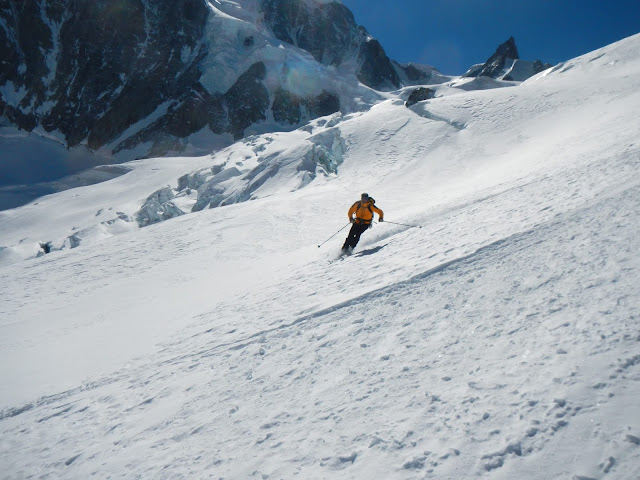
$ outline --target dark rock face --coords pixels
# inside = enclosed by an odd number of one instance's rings
[[[299,124],[302,119],[308,120],[309,119],[329,115],[340,110],[340,99],[335,95],[329,92],[324,91],[316,97],[301,97],[281,88],[275,92],[272,108],[274,119],[280,123],[292,125]],[[306,115],[302,114],[306,111]]]
[[[410,64],[404,67],[394,62],[397,68],[403,69],[406,75],[408,80],[414,83],[425,82],[429,80],[431,76],[421,70]]]
[[[359,80],[366,85],[375,88],[399,87],[400,82],[391,62],[378,42],[370,37],[364,28],[358,27],[352,13],[343,5],[336,2],[312,4],[298,0],[263,0],[263,8],[265,21],[277,38],[310,52],[316,60],[326,65],[339,66],[354,51],[358,52],[358,60],[361,66],[358,75]]]
[[[507,41],[499,46],[494,54],[485,62],[485,66],[479,76],[488,76],[492,77],[497,73],[504,68],[507,59],[519,59],[520,57],[516,46],[514,37],[511,36]]]
[[[539,59],[533,62],[534,75],[539,73],[552,67],[552,65],[548,63],[540,61]]]
[[[419,101],[423,101],[429,99],[434,98],[434,91],[428,88],[421,87],[412,91],[408,99],[405,104],[407,108],[419,102]]]
[[[293,125],[299,123],[301,118],[301,102],[299,97],[286,90],[280,88],[275,92],[273,104],[272,108],[274,119],[281,123]]]
[[[91,152],[107,147],[106,153],[118,154],[146,144],[143,156],[158,156],[183,150],[186,137],[205,128],[216,134],[231,134],[236,139],[241,138],[248,127],[267,118],[270,107],[275,120],[286,127],[341,110],[340,99],[334,92],[324,91],[314,97],[299,97],[282,86],[265,83],[266,66],[258,60],[244,72],[238,71],[237,81],[225,92],[209,92],[201,82],[203,61],[209,57],[209,8],[204,0],[91,0],[0,0],[0,99],[0,123],[28,131],[36,128],[63,134],[66,148],[85,144]],[[262,0],[265,23],[279,39],[309,51],[314,58],[326,65],[337,66],[356,60],[359,66],[356,74],[361,82],[373,88],[397,88],[400,82],[396,71],[379,43],[357,26],[351,12],[340,3],[305,0]],[[238,39],[240,47],[248,52],[259,47],[260,29],[256,28]]]
[[[468,78],[470,77],[477,78],[484,67],[484,64],[477,64],[468,69],[462,77],[466,77]]]
[[[317,117],[329,115],[340,110],[340,100],[336,95],[326,91],[324,91],[319,95],[312,98],[308,98],[305,103],[307,110],[311,113],[311,117]]]
[[[416,85],[440,84],[451,80],[451,76],[444,75],[434,67],[427,65],[415,65],[411,63],[403,64],[393,61],[392,64],[398,75],[403,86]]]
[[[197,82],[193,87],[176,102],[172,103],[165,115],[137,133],[121,142],[114,149],[114,153],[133,148],[138,144],[144,142],[152,142],[153,146],[148,155],[152,156],[159,156],[171,151],[181,151],[180,139],[198,131],[209,123],[209,105],[211,101],[211,95]]]
[[[0,118],[6,118],[9,125],[16,125],[19,129],[31,132],[37,124],[37,120],[35,114],[25,114],[19,109],[11,105],[9,105],[0,97]]]
[[[86,141],[90,149],[95,150],[115,140],[131,125],[149,116],[164,102],[171,102],[165,115],[138,133],[115,146],[114,154],[145,141],[155,142],[149,155],[160,155],[181,148],[179,140],[209,125],[214,133],[231,133],[238,139],[248,125],[265,118],[270,96],[261,81],[266,72],[264,64],[257,63],[244,73],[224,96],[211,94],[198,82],[201,75],[197,65],[208,53],[202,41],[208,10],[202,0],[158,1],[150,7],[141,0],[74,2],[48,0],[42,12],[35,0],[26,0],[17,7],[5,5],[1,11],[12,27],[14,35],[9,37],[5,29],[0,29],[0,38],[6,46],[0,64],[0,84],[10,82],[16,90],[23,88],[28,92],[16,107],[0,98],[0,114],[19,128],[31,130],[39,123],[48,131],[59,130],[64,134],[69,148]],[[60,29],[59,39],[54,45],[54,34],[43,18]],[[54,106],[42,116],[37,114],[47,101]]]
[[[516,45],[514,37],[510,37],[505,43],[501,44],[493,55],[482,65],[478,65],[473,67],[462,76],[464,77],[485,77],[498,78],[502,74],[508,61],[518,61],[520,57]],[[542,71],[552,66],[537,59],[535,62],[524,62],[528,66],[520,69],[519,78],[514,78],[509,75],[505,75],[503,80],[514,80],[521,81]],[[526,70],[526,74],[523,74],[523,70]]]
[[[472,73],[465,74],[465,76],[488,76],[494,78],[504,67],[507,59],[519,59],[519,56],[514,37],[510,37],[508,40],[499,46],[494,54],[486,61],[481,69]]]
[[[316,60],[327,65],[341,65],[350,46],[353,50],[358,47],[359,33],[352,13],[343,5],[335,2],[319,5],[311,9],[305,1],[295,0],[264,0],[263,5],[265,21],[271,28],[276,37],[286,42],[297,46],[311,53]]]
[[[357,78],[364,84],[376,88],[400,87],[400,82],[398,76],[390,61],[379,42],[375,39],[369,38],[362,43],[359,56],[361,63],[361,67]]]
[[[230,132],[233,133],[235,139],[242,138],[245,128],[258,121],[266,119],[265,113],[269,106],[269,94],[266,88],[261,81],[265,78],[266,72],[266,67],[262,62],[258,62],[250,67],[235,83],[224,96],[224,102],[226,103],[229,113],[229,118]]]
[[[86,140],[90,149],[96,149],[113,140],[129,126],[151,114],[162,102],[179,96],[181,92],[189,89],[199,78],[197,63],[205,53],[200,42],[208,12],[203,2],[196,0],[177,2],[159,1],[149,8],[140,0],[125,0],[115,3],[108,0],[96,0],[91,2],[52,0],[41,2],[27,0],[2,9],[2,15],[13,27],[13,35],[8,38],[4,29],[1,34],[9,58],[0,62],[0,82],[10,81],[17,88],[23,87],[28,92],[18,105],[23,114],[33,116],[48,131],[59,130],[65,135],[68,146],[74,146]],[[55,35],[49,24],[59,28],[59,36]],[[53,107],[47,110],[44,102],[53,102]],[[188,58],[183,54],[192,51]],[[39,116],[41,108],[45,113]]]
[[[151,156],[157,156],[172,152],[180,151],[181,147],[180,139],[200,130],[208,125],[212,132],[219,134],[232,133],[235,139],[242,138],[245,129],[252,124],[266,118],[266,112],[269,107],[269,94],[262,81],[266,72],[265,66],[261,61],[250,67],[225,94],[211,94],[198,82],[172,106],[165,115],[116,147],[116,153],[122,149],[129,149],[142,142],[154,142]]]

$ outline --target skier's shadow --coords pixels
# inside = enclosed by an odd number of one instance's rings
[[[373,248],[367,249],[357,253],[353,255],[357,257],[371,255],[379,251],[387,245],[387,244],[384,245],[378,246]]]

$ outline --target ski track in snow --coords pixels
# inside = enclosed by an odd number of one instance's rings
[[[1,412],[2,459],[10,478],[83,478],[95,474],[127,477],[178,478],[186,474],[227,478],[397,478],[460,478],[491,473],[497,478],[511,478],[525,465],[552,458],[574,438],[585,438],[584,450],[574,454],[592,459],[594,472],[575,471],[571,464],[557,464],[553,470],[557,478],[594,477],[619,467],[617,459],[628,454],[637,460],[638,416],[603,424],[603,411],[637,401],[627,390],[628,381],[640,381],[637,318],[623,306],[640,304],[634,281],[638,278],[637,235],[640,184],[627,170],[638,171],[637,159],[622,156],[572,171],[543,174],[434,217],[426,231],[391,227],[389,236],[377,225],[353,256],[338,262],[315,262],[299,265],[284,282],[288,287],[269,286],[252,305],[232,299],[205,314],[154,355],[132,362],[128,367],[74,389]],[[110,253],[128,261],[110,262],[92,272],[91,287],[103,277],[126,276],[125,264],[138,275],[150,263],[134,261],[152,253],[131,248]],[[405,265],[414,265],[411,277],[393,269],[394,259],[401,250],[411,257]],[[172,244],[178,256],[193,247],[190,234]],[[303,308],[321,284],[324,298],[336,300]],[[89,274],[72,260],[67,275]],[[503,229],[491,231],[480,220],[488,218]],[[369,280],[361,289],[353,270]],[[385,419],[374,412],[395,412]],[[474,225],[460,235],[460,225]],[[531,209],[508,208],[529,203]],[[617,174],[602,176],[602,168]]]
[[[0,269],[0,348],[11,361],[0,364],[0,477],[10,479],[142,478],[313,479],[527,478],[533,480],[637,479],[640,456],[640,333],[638,316],[640,163],[637,128],[618,107],[602,111],[600,125],[578,120],[576,112],[589,113],[586,97],[598,108],[620,98],[637,99],[637,81],[611,81],[610,93],[598,96],[598,82],[557,85],[580,69],[606,69],[616,49],[636,51],[637,40],[566,64],[552,74],[560,77],[528,98],[530,85],[454,96],[405,109],[396,99],[339,125],[346,142],[361,149],[346,160],[335,182],[287,195],[274,194],[258,201],[187,215],[106,240]],[[372,187],[387,220],[425,225],[419,229],[384,223],[365,233],[353,256],[337,259],[346,230],[318,250],[313,237],[334,231],[334,207],[363,186]],[[378,183],[361,183],[362,160],[379,175]],[[391,193],[402,188],[412,197],[408,206]],[[545,134],[537,150],[526,135]],[[488,179],[497,169],[505,172],[498,184]]]

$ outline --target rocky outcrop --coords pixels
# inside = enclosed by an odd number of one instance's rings
[[[340,111],[340,100],[338,96],[332,93],[324,91],[317,96],[308,98],[304,101],[304,105],[309,113],[309,117],[312,118],[326,116],[336,112]]]
[[[532,76],[552,66],[539,60],[531,62],[520,60],[518,51],[514,37],[510,37],[508,40],[499,46],[494,54],[483,64],[479,65],[473,65],[462,77],[490,77],[495,79],[504,80],[523,81]]]
[[[302,119],[308,120],[309,119],[328,115],[340,111],[340,99],[335,94],[325,91],[316,96],[308,97],[300,97],[284,89],[280,88],[275,92],[272,107],[274,119],[280,123],[294,125],[300,123]]]
[[[432,89],[421,87],[412,91],[404,105],[407,107],[407,108],[419,102],[419,101],[423,101],[429,99],[434,98],[435,93]]]
[[[400,84],[398,76],[379,42],[371,37],[364,28],[358,26],[350,10],[338,2],[319,2],[299,0],[263,0],[264,20],[278,39],[310,52],[317,61],[326,65],[339,66],[345,61],[351,59],[353,52],[357,52],[357,59],[360,65],[357,75],[359,80],[369,87],[381,89],[398,88]]]
[[[229,113],[229,129],[236,139],[242,138],[244,133],[244,129],[253,123],[266,118],[265,113],[269,106],[269,94],[262,82],[266,74],[266,70],[265,66],[262,62],[258,62],[246,71],[223,97]]]
[[[502,78],[502,80],[511,81],[523,81],[547,69],[552,67],[552,65],[543,62],[539,60],[532,62],[516,60],[509,70]]]
[[[342,4],[335,2],[314,4],[303,0],[263,0],[264,20],[277,38],[311,53],[316,60],[326,65],[338,66],[345,60],[349,52],[358,48],[360,35],[352,13]]]
[[[165,101],[179,97],[196,83],[199,77],[198,62],[207,53],[201,42],[208,11],[201,0],[186,0],[181,2],[159,1],[150,6],[140,0],[130,0],[114,3],[108,0],[77,2],[24,0],[2,10],[2,16],[10,30],[0,29],[0,40],[8,58],[0,62],[0,84],[10,84],[20,98],[15,108],[49,131],[59,130],[65,137],[69,147],[84,141],[94,150],[115,139],[132,124],[150,115]]]
[[[416,67],[410,63],[406,65],[402,65],[396,62],[393,62],[395,68],[403,73],[405,78],[407,82],[410,82],[410,84],[425,84],[429,82],[433,75],[433,73],[428,73]]]
[[[274,118],[277,122],[289,124],[296,124],[300,122],[301,116],[301,99],[294,94],[280,87],[274,94],[274,99],[272,109]]]
[[[399,78],[384,50],[378,41],[370,37],[364,32],[365,38],[360,47],[360,52],[358,57],[361,63],[360,69],[358,73],[358,79],[364,84],[371,87],[381,89],[398,88],[400,84]]]
[[[434,67],[429,65],[422,65],[410,63],[403,64],[393,61],[392,64],[399,77],[401,84],[405,86],[414,85],[428,85],[441,84],[451,80],[454,77],[444,75]]]
[[[257,62],[241,75],[233,86],[224,94],[211,94],[198,82],[173,106],[171,106],[166,114],[133,136],[119,144],[114,150],[117,154],[120,150],[131,149],[142,142],[152,142],[154,147],[151,151],[152,156],[164,155],[170,152],[179,152],[182,148],[181,139],[208,126],[212,132],[219,134],[230,133],[237,139],[243,137],[245,128],[252,124],[265,119],[269,104],[269,94],[262,81],[267,70],[262,62]]]
[[[515,42],[514,37],[510,37],[507,41],[500,45],[494,53],[485,63],[477,76],[488,76],[493,78],[497,77],[499,73],[503,71],[508,60],[515,60],[520,58]]]
[[[243,137],[245,129],[253,124],[266,119],[267,110],[271,107],[275,121],[285,125],[294,125],[306,120],[331,114],[340,110],[340,100],[336,95],[326,91],[316,96],[308,97],[299,97],[281,88],[274,93],[273,105],[269,105],[269,93],[263,82],[266,71],[265,65],[260,61],[249,68],[224,95],[211,95],[199,84],[184,97],[177,107],[169,109],[167,114],[118,146],[115,151],[133,148],[138,144],[144,142],[153,142],[154,146],[152,153],[158,156],[173,151],[180,151],[181,139],[208,126],[213,133],[231,133],[236,140]]]

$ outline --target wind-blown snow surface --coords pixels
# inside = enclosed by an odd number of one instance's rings
[[[291,181],[274,176],[252,195],[256,200],[188,215],[1,268],[0,464],[5,478],[348,478],[637,479],[640,458],[639,207],[640,39],[639,35],[566,63],[515,87],[451,94],[407,108],[394,95],[368,112],[343,119],[336,127],[348,148],[337,176],[319,177],[304,188],[289,192]],[[121,208],[130,215],[153,189],[163,186],[179,168],[174,162],[149,163],[105,184],[64,192],[0,216],[1,244],[16,236],[32,237],[88,220],[96,208]],[[387,221],[366,232],[353,257],[337,258],[345,229],[320,248],[316,246],[346,224],[346,211],[362,190],[374,196]],[[65,205],[67,218],[52,210],[46,221],[47,207]],[[389,222],[423,225],[413,229]]]

